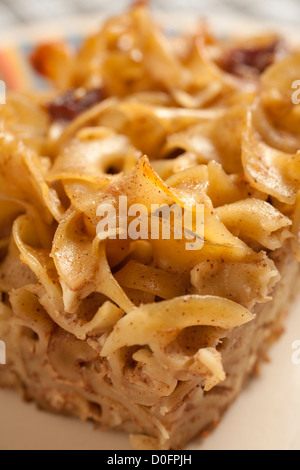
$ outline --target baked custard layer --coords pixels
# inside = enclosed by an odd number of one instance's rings
[[[100,359],[86,341],[80,341],[50,321],[34,293],[25,290],[21,297],[26,304],[16,306],[15,312],[4,304],[1,304],[0,334],[6,339],[8,354],[8,365],[0,367],[0,386],[17,389],[26,400],[34,400],[40,407],[53,412],[76,416],[83,420],[92,420],[105,429],[124,430],[131,434],[131,444],[136,449],[177,449],[183,447],[190,439],[217,425],[222,415],[238,395],[249,376],[257,372],[260,363],[266,359],[269,348],[280,336],[284,329],[284,323],[292,301],[299,290],[299,266],[288,249],[274,252],[274,259],[282,278],[275,288],[272,301],[253,309],[256,318],[252,322],[237,328],[221,340],[218,347],[226,374],[226,380],[205,393],[202,378],[197,377],[187,381],[179,381],[173,392],[168,396],[163,396],[150,405],[138,404],[138,397],[152,390],[153,385],[146,381],[142,370],[136,370],[131,357],[123,357],[120,362],[122,378],[120,384],[116,383],[113,369],[107,359]],[[42,330],[28,315],[28,308],[42,316],[45,324]],[[160,384],[167,391],[167,384]]]

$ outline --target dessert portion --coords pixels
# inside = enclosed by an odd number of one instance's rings
[[[6,342],[7,364],[0,366],[0,386],[17,389],[23,397],[52,412],[74,415],[83,420],[92,420],[104,427],[129,432],[134,449],[179,449],[194,437],[211,429],[236,397],[249,376],[257,371],[273,342],[281,335],[290,305],[299,288],[300,170],[300,107],[293,103],[294,83],[300,76],[300,54],[275,35],[246,39],[218,39],[203,22],[193,32],[171,37],[164,34],[141,3],[125,14],[109,20],[75,52],[65,43],[43,44],[31,56],[33,67],[53,84],[50,92],[10,93],[0,113],[0,339]],[[204,242],[187,249],[183,223],[167,237],[131,237],[132,209],[145,208],[147,222],[153,215],[153,204],[163,208],[180,207],[203,207],[203,225],[201,234],[192,216],[188,240]],[[120,203],[126,196],[127,219],[112,238],[99,237],[100,207],[109,206],[115,209],[115,222],[122,220]],[[164,215],[156,223],[163,234]]]

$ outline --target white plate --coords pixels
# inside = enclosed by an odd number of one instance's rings
[[[206,440],[196,440],[187,447],[191,450],[300,450],[300,365],[294,365],[292,361],[293,350],[292,345],[296,340],[300,340],[300,298],[295,304],[288,319],[286,332],[280,340],[272,349],[270,355],[271,363],[263,365],[261,377],[251,380],[236,402],[225,415],[218,428]],[[0,390],[0,450],[129,450],[129,437],[124,434],[95,430],[92,424],[80,422],[74,419],[53,415],[37,410],[35,406],[23,403],[14,392]],[[65,35],[80,34],[95,29],[101,18],[77,18],[64,22],[25,28],[0,36],[1,45],[15,41],[21,42],[33,40]],[[247,34],[266,30],[266,24],[255,24],[240,18],[213,18],[212,23],[218,33],[243,33]],[[174,15],[173,20],[168,14],[168,25],[172,24],[172,28],[185,27],[195,21],[191,18]],[[267,29],[278,29],[289,35],[295,42],[300,33],[284,29],[279,25],[269,24]]]

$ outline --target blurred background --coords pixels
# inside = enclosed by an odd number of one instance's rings
[[[154,9],[165,11],[194,11],[203,16],[245,16],[252,19],[258,19],[296,25],[300,25],[300,0],[152,0],[151,3]],[[42,20],[47,20],[66,17],[72,15],[97,12],[102,13],[114,13],[122,10],[132,3],[130,0],[0,0],[0,28],[1,32],[21,23],[36,22]]]

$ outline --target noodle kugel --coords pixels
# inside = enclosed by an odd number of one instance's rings
[[[14,388],[46,409],[93,420],[104,427],[124,430],[130,434],[135,449],[177,449],[216,422],[242,389],[243,382],[262,362],[271,343],[279,336],[288,304],[298,287],[300,252],[300,107],[292,103],[292,83],[300,77],[300,54],[275,35],[248,39],[218,40],[203,23],[190,33],[168,38],[150,17],[146,7],[139,4],[126,13],[109,20],[75,52],[64,43],[39,45],[32,56],[32,63],[54,86],[47,92],[8,93],[7,102],[0,109],[0,339],[6,342],[7,364],[0,369],[0,385]],[[187,252],[185,239],[101,239],[97,238],[98,206],[111,203],[118,217],[118,198],[126,196],[128,205],[143,204],[151,216],[151,203],[166,206],[204,205],[203,248]]]

